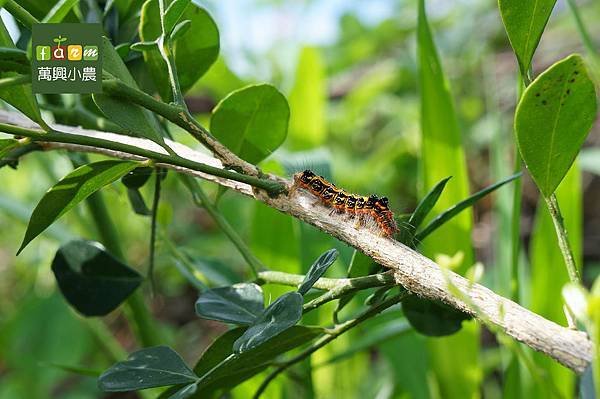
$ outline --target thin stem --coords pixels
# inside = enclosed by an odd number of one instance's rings
[[[556,232],[558,239],[559,247],[563,256],[571,282],[580,283],[580,277],[568,238],[568,234],[564,224],[564,222],[556,196],[554,193],[550,197],[545,198]]]
[[[196,180],[187,175],[179,175],[180,178],[190,191],[194,202],[196,206],[204,208],[238,250],[242,256],[247,262],[251,269],[255,278],[259,276],[259,272],[268,269],[252,252],[233,227],[229,223],[218,209],[210,200]]]
[[[136,290],[127,300],[128,309],[126,309],[128,320],[133,321],[134,329],[143,346],[154,346],[163,343],[157,328],[140,291]],[[125,260],[117,230],[111,219],[101,192],[96,192],[86,200],[94,221],[98,229],[101,241],[112,254],[121,260]]]
[[[24,8],[13,0],[6,0],[3,6],[5,7],[7,11],[26,27],[31,29],[33,24],[40,22]]]
[[[577,28],[581,37],[583,43],[586,48],[587,52],[598,62],[598,52],[581,17],[578,9],[576,4],[574,0],[567,0],[568,5],[571,10],[574,17]]]
[[[255,399],[259,398],[266,389],[271,381],[275,379],[278,375],[293,365],[303,360],[341,335],[361,323],[388,308],[399,303],[411,294],[407,291],[404,291],[399,294],[384,301],[366,310],[356,318],[339,325],[334,328],[327,331],[327,335],[323,336],[307,349],[301,353],[278,366],[274,371],[269,374],[261,384],[253,397]]]
[[[324,304],[355,292],[370,288],[396,285],[395,279],[390,272],[361,277],[336,279],[320,278],[312,287],[329,291],[307,303],[303,306],[304,314]],[[257,284],[272,283],[297,287],[304,279],[304,275],[291,274],[282,272],[270,271],[258,273]]]
[[[273,181],[243,174],[223,169],[200,163],[184,158],[177,156],[159,153],[141,148],[136,146],[98,138],[89,136],[85,136],[65,133],[53,130],[45,133],[38,130],[25,128],[8,124],[0,123],[0,131],[18,136],[31,137],[33,142],[52,142],[67,143],[108,149],[127,153],[147,158],[156,162],[179,166],[216,176],[245,183],[265,190],[273,195],[283,192],[286,188],[283,184]]]
[[[198,271],[193,263],[189,259],[186,254],[182,253],[172,242],[164,233],[161,233],[161,241],[165,244],[166,248],[176,260],[179,260],[187,272],[193,279],[191,283],[201,292],[208,289],[208,286],[203,282],[195,275]]]
[[[31,76],[29,75],[17,75],[9,77],[0,79],[0,87],[1,89],[12,86],[19,85],[32,82],[31,81]]]
[[[148,273],[148,277],[150,281],[153,294],[156,290],[154,276],[155,255],[156,245],[156,240],[157,218],[158,208],[160,200],[161,184],[161,175],[160,168],[155,168],[155,184],[151,217],[151,224],[150,249],[150,256]]]
[[[172,89],[173,102],[178,105],[187,109],[184,100],[179,81],[174,57],[172,44],[170,38],[169,32],[166,31],[164,18],[165,14],[165,7],[164,0],[158,0],[159,6],[160,21],[162,33],[157,42],[161,55],[167,66],[171,89]]]
[[[160,115],[185,130],[215,154],[223,163],[225,167],[240,171],[251,176],[256,176],[260,175],[259,170],[253,165],[241,159],[224,146],[206,129],[192,116],[185,106],[169,104],[164,103],[145,93],[129,86],[117,79],[105,79],[103,82],[103,89],[106,93],[135,103]]]

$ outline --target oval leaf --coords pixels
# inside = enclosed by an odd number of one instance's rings
[[[221,321],[229,323],[248,325],[253,324],[262,313],[264,309],[263,291],[258,285],[251,283],[242,283],[228,287],[224,287],[207,290],[201,294],[196,302],[195,306],[197,314],[202,318]]]
[[[165,11],[164,20],[165,30],[167,34],[172,31],[177,22],[181,17],[186,8],[190,2],[190,0],[174,0],[167,8]]]
[[[233,349],[235,353],[242,353],[257,347],[289,328],[295,325],[302,317],[302,313],[303,297],[297,292],[288,292],[280,297],[268,307],[264,311],[251,327],[249,327],[241,337],[234,342]]]
[[[498,2],[501,16],[510,42],[517,58],[522,75],[526,75],[529,69],[533,55],[556,2],[556,0],[533,0],[529,1],[515,0],[499,0]]]
[[[525,91],[517,108],[515,116],[515,130],[520,153],[534,180],[544,196],[549,198],[564,177],[572,164],[596,117],[596,95],[594,86],[588,75],[582,59],[579,55],[572,55],[556,63],[538,77]]]
[[[19,144],[18,140],[14,139],[0,139],[0,159],[3,157],[14,148],[18,146]]]
[[[338,253],[337,249],[330,249],[321,255],[313,264],[310,268],[305,277],[302,283],[298,289],[298,293],[305,295],[315,283],[326,271],[335,261],[338,257]]]
[[[173,50],[177,72],[181,89],[184,93],[193,86],[198,79],[203,76],[217,58],[219,51],[219,34],[216,24],[206,10],[188,1],[178,1],[171,4],[166,13],[165,25],[174,26],[179,17],[191,21],[191,26],[173,45]],[[160,95],[167,102],[172,100],[172,90],[169,84],[168,73],[165,62],[158,50],[144,51],[144,57],[156,84]],[[147,0],[142,9],[140,28],[140,36],[143,41],[154,41],[162,34],[161,30],[159,9],[157,0]]]
[[[52,269],[62,294],[75,309],[86,316],[102,316],[109,313],[120,305],[140,284],[142,280],[141,275],[109,254],[99,243],[81,240],[69,242],[58,250],[52,263]]]
[[[245,160],[254,164],[259,162],[268,156],[282,144],[286,138],[290,113],[288,104],[286,99],[275,87],[265,84],[249,86],[233,92],[220,102],[213,111],[210,124],[212,134],[232,151]]]
[[[191,25],[191,21],[189,20],[184,20],[176,25],[171,35],[171,40],[175,41],[181,37],[190,29]]]
[[[117,180],[137,166],[137,162],[113,160],[107,160],[88,164],[77,168],[63,178],[48,191],[44,195],[32,213],[23,241],[17,253],[18,254],[24,249],[27,244],[41,233],[55,221],[84,199],[104,186]]]
[[[416,330],[422,334],[430,336],[442,336],[454,334],[461,329],[463,321],[471,319],[471,316],[456,310],[444,304],[432,301],[412,295],[406,298],[402,304],[403,312],[410,323]]]
[[[126,361],[118,362],[102,374],[97,381],[99,389],[106,392],[130,391],[163,386],[194,383],[197,379],[196,375],[188,367],[177,353],[168,347],[164,346],[158,346],[143,349],[132,353]]]

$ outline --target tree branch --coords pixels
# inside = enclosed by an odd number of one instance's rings
[[[493,324],[515,339],[551,357],[567,367],[579,373],[583,372],[592,360],[592,344],[586,333],[563,327],[536,314],[478,284],[473,284],[463,277],[449,271],[443,271],[431,260],[396,241],[383,237],[364,229],[356,230],[354,222],[339,216],[330,216],[327,208],[314,204],[315,198],[299,189],[292,196],[282,195],[272,198],[263,190],[254,189],[248,184],[231,180],[222,171],[216,176],[211,174],[215,169],[222,168],[220,161],[177,143],[167,142],[179,155],[179,160],[164,154],[158,162],[160,166],[212,181],[254,198],[282,212],[293,216],[320,229],[358,249],[382,265],[392,270],[395,282],[415,294],[429,299],[441,301],[453,307]],[[73,136],[69,143],[46,142],[42,145],[47,149],[63,148],[68,150],[94,152],[125,159],[146,159],[142,156],[115,149],[120,146],[114,146],[110,149],[78,144],[80,138],[95,137],[121,145],[128,144],[127,148],[138,148],[152,152],[156,151],[156,144],[146,140],[102,132],[57,125],[55,128]],[[14,113],[0,111],[0,122],[28,128],[34,126],[32,122]],[[469,299],[470,305],[453,295],[448,286],[447,279]],[[289,185],[290,181],[271,175],[271,181]],[[197,168],[201,163],[207,168]]]

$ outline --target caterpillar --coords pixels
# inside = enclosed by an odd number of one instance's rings
[[[387,197],[379,197],[373,194],[369,196],[362,196],[350,193],[336,186],[322,177],[309,170],[305,170],[297,173],[293,176],[294,183],[289,193],[293,193],[296,189],[301,188],[306,190],[318,198],[320,203],[327,207],[332,208],[330,215],[335,213],[340,214],[346,214],[353,218],[357,218],[357,227],[367,225],[371,220],[377,226],[381,234],[386,237],[392,237],[398,230],[393,213],[389,208],[389,201]]]

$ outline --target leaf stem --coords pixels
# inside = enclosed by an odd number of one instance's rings
[[[569,277],[571,282],[580,283],[580,278],[579,274],[570,244],[568,239],[568,235],[556,196],[554,193],[545,199],[546,203],[554,225],[558,239],[559,247],[563,256]]]
[[[32,82],[31,81],[31,76],[29,75],[14,75],[16,76],[12,76],[0,79],[0,89],[1,89],[12,86],[24,84]]]
[[[173,99],[174,103],[183,108],[187,109],[181,89],[178,77],[175,60],[174,58],[172,44],[170,38],[169,32],[166,31],[164,18],[165,14],[165,7],[164,0],[158,0],[159,6],[160,24],[162,33],[158,39],[157,44],[162,57],[166,64],[168,72]]]
[[[331,329],[327,330],[327,333],[318,340],[306,350],[294,357],[284,362],[280,365],[265,378],[257,390],[253,397],[255,399],[259,398],[264,392],[272,380],[273,380],[281,373],[293,365],[303,360],[341,335],[361,323],[388,308],[399,303],[411,294],[407,291],[402,291],[401,293],[367,309],[357,317],[344,323],[338,325]]]
[[[151,223],[150,248],[150,255],[148,273],[148,277],[151,284],[152,292],[155,293],[156,289],[154,277],[155,254],[156,246],[156,240],[157,218],[158,208],[160,199],[161,185],[161,175],[160,168],[155,168],[155,185],[154,192],[152,209],[151,214]]]
[[[13,0],[6,0],[3,6],[5,7],[8,12],[12,15],[27,28],[31,29],[33,24],[39,23],[39,21],[24,8]]]
[[[229,223],[218,209],[210,200],[196,180],[189,176],[183,175],[178,176],[188,188],[192,195],[193,200],[196,206],[204,208],[238,250],[250,267],[255,278],[259,276],[259,271],[263,271],[268,269],[252,252],[233,227]]]
[[[133,145],[102,139],[95,137],[71,134],[61,132],[53,130],[46,132],[34,129],[25,128],[8,124],[0,123],[0,131],[18,136],[31,137],[33,142],[50,142],[67,143],[102,148],[129,153],[150,159],[156,162],[185,167],[194,170],[216,176],[245,183],[258,188],[263,189],[272,195],[276,195],[285,191],[285,186],[281,183],[270,180],[247,175],[197,162],[178,156],[164,154],[144,149]]]

